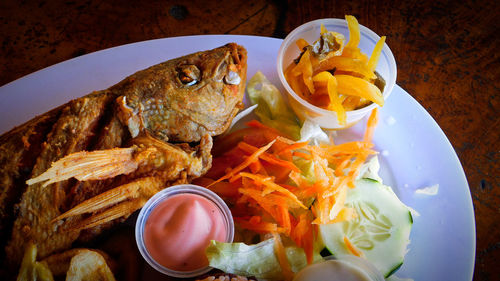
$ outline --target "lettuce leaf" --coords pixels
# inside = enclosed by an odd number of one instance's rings
[[[260,280],[283,280],[283,276],[281,270],[278,260],[274,252],[274,239],[269,239],[253,245],[247,245],[243,243],[225,243],[212,240],[206,250],[206,254],[209,261],[210,266],[221,270],[225,272],[245,276],[253,276]],[[307,265],[306,256],[302,248],[294,247],[286,247],[286,252],[288,260],[291,266],[292,271],[297,272]]]
[[[300,122],[292,110],[288,107],[279,90],[266,78],[262,72],[258,71],[249,81],[247,87],[247,91],[251,104],[258,104],[258,108],[255,109],[255,114],[260,118],[261,122],[269,126],[278,130],[294,140],[300,139],[300,132],[301,126]]]

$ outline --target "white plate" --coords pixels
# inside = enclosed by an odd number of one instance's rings
[[[458,158],[449,141],[432,117],[404,90],[397,86],[381,111],[381,120],[375,132],[374,141],[381,154],[381,173],[385,183],[390,184],[403,202],[421,214],[415,218],[411,236],[410,250],[401,269],[396,273],[400,277],[411,278],[417,281],[444,280],[472,280],[475,252],[475,224],[471,197],[465,175]],[[0,88],[0,134],[7,130],[72,99],[96,90],[105,89],[136,71],[165,60],[201,50],[210,49],[229,42],[237,42],[248,49],[248,78],[260,69],[275,85],[279,85],[275,64],[278,50],[282,40],[270,38],[247,36],[211,35],[168,38],[141,42],[104,50],[63,62],[21,78]],[[439,193],[433,196],[415,194],[416,189],[439,183]],[[364,128],[362,123],[342,133],[342,138],[359,138]]]

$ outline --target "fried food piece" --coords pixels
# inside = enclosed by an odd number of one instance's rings
[[[70,264],[69,269],[66,276],[66,281],[115,281],[115,279],[103,256],[98,253],[94,251],[88,250],[83,250],[73,257]]]
[[[54,281],[53,276],[46,262],[37,262],[36,260],[37,252],[37,248],[35,244],[31,243],[27,247],[22,261],[20,270],[18,276],[16,280],[19,281]]]
[[[59,276],[66,275],[70,267],[71,262],[74,256],[88,251],[91,249],[79,248],[74,248],[60,253],[54,254],[42,260],[42,262],[46,264],[54,276]],[[112,269],[116,267],[116,263],[109,255],[102,251],[97,249],[93,249],[90,251],[94,251],[101,255],[109,266]]]

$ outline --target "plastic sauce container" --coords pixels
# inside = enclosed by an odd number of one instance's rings
[[[327,280],[332,281],[384,281],[385,279],[377,269],[367,260],[354,256],[340,256],[336,258],[329,257],[324,261],[309,265],[297,273],[292,281],[323,281]]]
[[[301,120],[308,119],[326,129],[341,129],[350,127],[359,121],[378,105],[373,103],[369,105],[359,109],[346,112],[346,125],[342,126],[338,123],[337,116],[335,112],[318,107],[305,100],[292,90],[285,77],[284,72],[294,60],[300,55],[300,51],[296,44],[297,39],[303,38],[311,44],[320,37],[320,28],[323,23],[328,31],[332,31],[340,33],[344,35],[346,40],[345,43],[349,42],[349,32],[346,19],[329,18],[311,21],[298,27],[288,34],[282,43],[279,50],[277,60],[277,71],[280,81],[285,89],[289,103],[294,111]],[[382,93],[385,101],[389,96],[396,82],[397,70],[395,59],[387,44],[384,44],[376,69],[376,70],[384,79],[386,84]],[[376,44],[380,38],[377,34],[360,24],[360,41],[358,46],[362,52],[370,56]]]
[[[223,242],[232,242],[234,235],[234,223],[229,209],[223,200],[210,190],[199,186],[186,184],[167,188],[156,194],[146,203],[139,214],[136,224],[136,240],[139,250],[146,261],[154,268],[160,272],[175,277],[187,278],[203,274],[211,270],[205,255],[205,250],[211,240],[215,240]]]

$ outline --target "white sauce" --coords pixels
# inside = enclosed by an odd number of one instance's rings
[[[328,260],[320,263],[310,265],[305,268],[298,273],[292,281],[327,281],[325,280],[334,281],[373,281],[367,274],[356,267],[344,262],[337,260]]]

